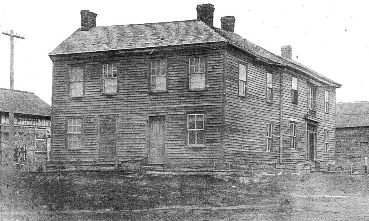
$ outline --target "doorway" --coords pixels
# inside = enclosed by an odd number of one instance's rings
[[[307,159],[310,161],[314,161],[316,157],[317,136],[317,126],[313,124],[307,123]]]
[[[148,163],[151,164],[162,164],[164,163],[165,141],[165,117],[163,116],[152,116],[154,117],[149,117],[149,134],[148,155]]]

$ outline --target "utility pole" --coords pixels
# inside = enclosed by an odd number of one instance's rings
[[[10,37],[10,91],[14,90],[14,38],[24,39],[25,38],[17,34],[13,34],[15,33],[11,29],[9,33],[5,32],[1,33]],[[14,126],[14,110],[15,112],[13,105],[10,105],[9,116],[9,127],[10,131],[9,136],[9,142],[8,142],[10,147],[8,147],[9,149],[14,151],[15,154],[16,152],[16,148],[14,140],[15,129]],[[0,148],[1,152],[1,159],[2,157],[2,147]],[[18,159],[14,158],[15,162]]]
[[[14,88],[14,38],[24,39],[25,38],[19,35],[13,33],[13,29],[12,31],[11,29],[9,33],[5,32],[1,33],[10,37],[10,90],[13,90]]]

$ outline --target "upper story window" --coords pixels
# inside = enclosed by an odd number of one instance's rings
[[[81,67],[71,67],[69,70],[69,93],[71,97],[79,97],[83,96],[83,68]]]
[[[314,86],[309,86],[308,99],[308,105],[309,111],[315,111],[316,101],[316,90]]]
[[[108,64],[103,64],[102,66],[102,70],[103,88],[103,93],[106,94],[116,94],[117,92],[117,64],[115,63],[110,63]]]
[[[156,61],[151,61],[150,68],[150,91],[155,92],[167,91],[167,62],[164,60],[154,60]]]
[[[247,69],[246,65],[242,64],[239,64],[239,88],[238,92],[239,96],[246,96],[246,85],[247,73]]]
[[[298,79],[296,77],[292,77],[292,81],[291,84],[292,82],[291,91],[291,102],[294,104],[298,104]]]
[[[204,145],[205,143],[204,121],[204,114],[188,114],[187,117],[187,121],[188,141],[188,145],[193,146],[200,145]]]
[[[273,75],[271,73],[267,73],[266,76],[266,84],[267,88],[266,93],[266,98],[267,102],[272,102],[273,98]]]
[[[290,126],[290,131],[291,143],[291,147],[292,149],[296,149],[297,144],[297,140],[296,137],[297,139],[296,123],[291,123]]]
[[[67,144],[68,148],[73,149],[77,149],[82,147],[82,118],[71,118],[67,119]]]
[[[267,123],[266,132],[266,151],[271,151],[272,147],[272,129],[273,125],[269,123]]]
[[[189,89],[192,90],[200,90],[205,89],[205,72],[206,74],[205,59],[202,57],[196,57],[194,58],[190,58],[189,61]]]
[[[329,113],[329,91],[327,90],[325,90],[324,103],[324,105],[325,113]]]

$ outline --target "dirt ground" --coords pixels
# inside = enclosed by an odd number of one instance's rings
[[[48,198],[39,198],[38,195],[42,195],[42,191],[38,189],[34,192],[27,190],[17,189],[11,197],[5,197],[7,193],[3,190],[1,196],[0,216],[1,220],[292,220],[369,220],[369,177],[362,175],[336,174],[313,173],[300,175],[285,174],[277,176],[266,175],[243,179],[232,177],[221,178],[207,177],[161,177],[131,176],[128,180],[126,176],[112,176],[80,175],[71,177],[72,183],[64,182],[65,188],[51,189],[52,192],[60,192],[54,196],[48,191]],[[58,206],[50,206],[50,202],[53,203],[64,196],[69,196]],[[27,197],[19,198],[23,190]],[[29,188],[33,185],[28,182]]]

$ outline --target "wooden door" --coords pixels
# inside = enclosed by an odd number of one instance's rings
[[[100,140],[99,155],[99,159],[105,161],[112,161],[116,159],[116,143],[117,139],[116,130],[116,116],[113,116],[107,115],[105,116],[100,116]]]
[[[165,144],[165,117],[163,116],[156,116],[154,117],[149,117],[149,134],[148,155],[148,163],[151,164],[163,164],[164,160]]]
[[[360,168],[357,169],[361,169],[364,170],[364,169],[365,164],[366,160],[369,167],[369,143],[367,142],[360,142],[361,154],[361,161]]]
[[[316,155],[316,151],[317,135],[317,131],[316,126],[311,124],[307,124],[307,152],[308,160],[313,161],[315,160]]]

